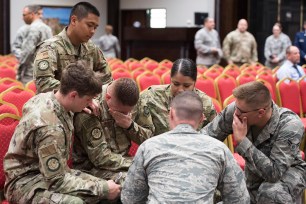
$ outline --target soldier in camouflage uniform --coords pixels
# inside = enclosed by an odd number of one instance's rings
[[[241,19],[238,24],[237,29],[229,33],[225,38],[223,42],[223,49],[224,57],[227,61],[230,64],[234,63],[240,66],[245,63],[249,63],[250,64],[254,63],[258,61],[257,52],[257,44],[255,39],[253,35],[247,31],[248,25],[247,21],[245,19]]]
[[[107,83],[112,80],[111,73],[107,63],[100,49],[89,40],[94,34],[99,24],[99,19],[100,13],[94,6],[87,2],[80,2],[73,7],[71,12],[69,25],[60,33],[52,38],[40,44],[34,62],[34,77],[38,93],[45,92],[58,88],[62,71],[67,65],[78,60],[83,60],[87,61],[89,67],[95,71],[101,73],[102,83]]]
[[[185,91],[174,98],[171,104],[170,113],[170,127],[172,130],[158,136],[151,138],[143,143],[139,148],[134,159],[133,163],[130,168],[121,194],[121,199],[123,203],[161,203],[205,203],[209,204],[213,203],[214,191],[219,189],[223,198],[223,203],[249,204],[250,200],[245,183],[243,172],[237,164],[232,154],[229,150],[223,143],[212,138],[207,135],[203,136],[196,129],[204,118],[202,100],[197,94],[191,91]]]
[[[123,175],[118,182],[122,182],[128,169],[131,164],[132,159],[128,156],[128,152],[131,145],[131,140],[139,144],[148,138],[142,138],[139,133],[141,129],[137,128],[136,124],[132,121],[130,113],[137,102],[139,98],[139,91],[137,85],[132,79],[125,78],[121,78],[112,82],[111,84],[103,85],[102,90],[102,94],[97,98],[101,107],[101,114],[97,116],[85,113],[80,113],[75,116],[74,121],[75,133],[74,131],[73,167],[77,169],[85,171],[95,176],[105,179],[114,179],[118,178],[118,172],[123,172]]]
[[[170,107],[170,104],[173,98],[179,93],[186,90],[193,90],[202,99],[203,105],[203,112],[205,116],[205,120],[200,124],[199,128],[205,127],[204,126],[215,117],[216,113],[211,99],[206,94],[199,90],[195,88],[195,86],[197,75],[197,69],[196,65],[192,60],[188,59],[180,59],[175,61],[171,70],[171,85],[155,85],[150,87],[146,90],[141,93],[140,98],[136,107],[133,112],[133,118],[135,118],[135,122],[143,129],[146,136],[142,136],[148,138],[152,136],[161,134],[165,132],[169,131],[169,123],[168,119]]]
[[[12,137],[7,154],[4,158],[4,168],[6,179],[4,190],[6,198],[13,203],[96,203],[104,199],[113,199],[119,195],[120,191],[120,186],[111,181],[107,181],[90,175],[77,170],[70,169],[67,165],[72,138],[73,126],[73,112],[80,112],[101,90],[101,83],[93,71],[85,67],[85,63],[78,62],[67,66],[62,75],[60,90],[52,92],[44,93],[38,95],[29,100],[24,106],[23,111],[23,116]]]
[[[269,91],[266,86],[259,82],[250,82],[236,88],[232,93],[236,98],[236,102],[231,104],[222,111],[211,123],[204,127],[203,132],[222,141],[230,134],[234,134],[234,137],[238,144],[235,150],[246,160],[245,171],[246,179],[248,190],[250,194],[252,203],[258,203],[262,204],[273,203],[295,203],[301,196],[301,192],[306,186],[306,163],[301,158],[299,147],[304,131],[304,127],[299,117],[289,109],[278,107],[271,99]]]
[[[42,8],[37,5],[30,5],[25,7],[23,11],[24,21],[30,25],[27,29],[23,30],[24,33],[22,37],[20,36],[18,39],[21,46],[18,50],[14,50],[14,52],[17,52],[17,58],[19,62],[18,73],[16,78],[25,84],[33,79],[33,67],[34,55],[36,47],[39,43],[52,37],[52,32],[50,27],[43,23],[38,12]]]

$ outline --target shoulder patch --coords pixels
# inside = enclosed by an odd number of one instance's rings
[[[47,167],[49,171],[54,172],[58,171],[60,167],[60,163],[58,158],[54,157],[51,157],[47,159],[46,164]]]
[[[94,128],[91,132],[92,137],[97,140],[101,138],[102,134],[101,130],[98,128]]]
[[[44,71],[48,69],[49,67],[49,62],[47,60],[43,60],[39,62],[38,65],[38,69],[42,71]]]
[[[41,148],[40,152],[41,150],[41,154],[42,158],[52,155],[56,153],[56,149],[55,144],[51,144],[47,146],[42,148]]]

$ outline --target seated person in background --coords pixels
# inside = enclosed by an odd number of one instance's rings
[[[215,189],[220,190],[223,199],[223,203],[249,204],[250,200],[245,183],[243,172],[237,164],[232,154],[225,144],[207,135],[202,135],[196,130],[202,122],[204,118],[202,100],[197,94],[191,91],[185,91],[174,98],[171,103],[169,117],[171,131],[149,139],[140,146],[128,173],[127,177],[122,190],[121,199],[123,203],[205,203],[209,204],[213,203]]]
[[[138,128],[134,125],[130,114],[133,108],[136,104],[139,98],[139,91],[137,85],[132,79],[126,78],[120,78],[107,85],[102,85],[102,92],[97,98],[101,107],[100,115],[97,116],[83,112],[76,115],[74,119],[74,124],[75,130],[74,134],[73,163],[73,167],[80,170],[83,170],[97,177],[105,179],[116,179],[120,171],[126,172],[131,164],[132,160],[128,156],[128,152],[132,141],[138,144],[142,143],[147,138],[141,137],[145,134],[140,134],[142,130]],[[120,181],[123,181],[126,175],[124,172]]]
[[[194,91],[198,95],[199,95],[202,101],[204,118],[203,122],[200,123],[198,128],[202,128],[210,121],[215,117],[216,113],[214,106],[211,99],[203,92],[195,88],[195,85],[197,77],[197,69],[196,65],[192,60],[188,59],[177,59],[173,64],[171,71],[171,85],[154,85],[145,90],[140,94],[140,98],[136,107],[133,112],[133,118],[135,118],[135,123],[142,127],[145,132],[146,136],[142,136],[148,138],[152,136],[161,134],[165,132],[169,131],[169,123],[168,119],[170,108],[170,104],[174,97],[180,93],[184,91],[189,90]]]
[[[289,109],[278,107],[272,100],[268,88],[263,84],[259,82],[249,82],[238,87],[233,91],[236,101],[225,108],[213,121],[203,128],[203,132],[208,135],[223,141],[229,134],[233,134],[238,144],[236,150],[245,160],[245,171],[247,187],[251,197],[251,203],[263,204],[272,203],[295,203],[301,196],[302,191],[306,188],[306,163],[302,160],[299,149],[300,144],[304,131],[304,127],[299,117]]]
[[[278,80],[282,80],[282,79],[287,77],[297,80],[303,76],[305,75],[305,73],[301,66],[298,65],[298,64],[300,60],[300,53],[299,49],[295,46],[289,46],[286,50],[286,59],[287,59],[281,67],[277,70],[276,75],[278,79]]]
[[[23,116],[12,137],[8,151],[4,159],[4,169],[6,177],[5,189],[5,195],[9,202],[16,203],[85,203],[98,202],[104,199],[113,199],[119,196],[120,190],[120,186],[111,181],[107,181],[90,175],[77,170],[70,169],[67,165],[72,141],[73,127],[73,112],[80,112],[97,94],[101,92],[101,83],[99,79],[92,70],[85,66],[84,62],[78,62],[68,65],[63,71],[61,79],[61,83],[58,91],[43,93],[35,96],[26,103],[23,108]]]

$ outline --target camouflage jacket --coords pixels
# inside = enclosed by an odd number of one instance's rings
[[[24,24],[26,25],[21,26],[17,31],[15,39],[13,43],[12,44],[12,52],[18,60],[19,61],[20,61],[20,57],[25,40],[29,32],[30,25]]]
[[[243,172],[237,164],[232,154],[224,144],[206,135],[201,134],[193,129],[190,125],[185,124],[181,124],[172,130],[161,135],[151,138],[143,143],[138,150],[129,171],[121,194],[122,203],[201,203],[205,203],[209,204],[213,203],[214,193],[216,189],[220,190],[224,203],[249,204],[250,200],[245,183]]]
[[[108,85],[103,85],[102,90],[102,94],[100,94],[98,98],[101,108],[101,115],[98,117],[84,113],[80,113],[76,114],[74,120],[75,134],[73,157],[73,163],[75,168],[82,170],[90,171],[92,168],[96,168],[114,171],[125,170],[127,171],[131,163],[131,158],[128,158],[128,152],[131,145],[131,140],[139,144],[148,138],[142,138],[139,129],[135,123],[133,129],[127,130],[116,125],[115,121],[109,113],[105,98]]]
[[[146,90],[141,93],[140,98],[136,107],[134,108],[133,115],[135,122],[145,130],[148,138],[152,136],[161,134],[170,130],[168,120],[170,108],[170,104],[173,97],[170,91],[170,85],[155,85],[150,87]],[[206,118],[199,128],[203,127],[216,116],[216,112],[211,99],[206,94],[196,88],[194,91],[199,95],[203,102],[204,114]]]
[[[101,73],[101,79],[103,83],[109,83],[112,79],[111,73],[107,63],[100,49],[90,41],[86,43],[82,43],[78,48],[75,48],[70,41],[67,35],[66,27],[62,32],[50,39],[46,41],[39,45],[34,62],[34,77],[38,93],[45,92],[58,88],[60,81],[62,70],[69,64],[77,61],[78,60],[83,60],[87,62],[89,67],[95,71]]]
[[[223,50],[224,56],[226,60],[232,60],[233,62],[237,62],[242,64],[245,63],[253,63],[258,61],[257,52],[257,44],[255,39],[254,36],[250,33],[246,31],[242,34],[237,28],[237,30],[230,32],[225,38],[223,42]]]
[[[305,173],[306,163],[301,158],[299,147],[304,130],[303,124],[298,116],[288,109],[278,107],[274,102],[272,107],[273,111],[272,115],[267,125],[262,130],[257,138],[253,138],[252,131],[248,131],[246,138],[242,140],[235,150],[246,160],[245,173],[247,181],[247,185],[252,201],[255,202],[257,191],[262,182],[275,182],[281,179],[285,182],[286,174],[290,171],[295,171],[300,172],[301,177],[305,178],[306,174]],[[233,133],[232,126],[233,118],[233,114],[235,110],[235,102],[226,107],[210,124],[203,128],[203,132],[222,141],[229,135]],[[291,182],[295,185],[306,185],[305,183],[299,183],[303,180],[297,177],[296,180]]]
[[[56,192],[65,194],[74,193],[81,189],[80,194],[99,197],[101,199],[106,197],[108,193],[108,186],[106,181],[97,178],[93,179],[96,182],[91,182],[82,178],[84,173],[80,172],[76,173],[67,166],[67,162],[71,145],[71,140],[73,129],[73,113],[65,111],[63,107],[58,103],[53,92],[50,92],[37,95],[31,99],[24,105],[23,112],[23,116],[15,131],[10,143],[8,151],[4,159],[4,169],[6,177],[6,181],[4,190],[7,199],[14,203],[28,203],[38,189],[52,190]]]

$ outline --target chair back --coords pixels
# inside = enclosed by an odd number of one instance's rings
[[[163,67],[159,67],[155,68],[156,69],[152,72],[155,74],[161,77],[162,75],[170,70],[168,67],[164,67],[163,65]]]
[[[215,79],[219,76],[220,76],[222,72],[217,69],[212,69],[210,68],[203,73],[203,74],[205,77],[209,77],[213,79]]]
[[[0,100],[0,114],[7,113],[9,113],[14,114],[19,116],[19,112],[17,107],[13,104]]]
[[[255,81],[255,77],[251,74],[247,73],[243,73],[239,75],[236,79],[236,80],[238,84],[239,85],[240,85],[253,81]]]
[[[301,77],[298,81],[300,93],[301,98],[302,108],[303,116],[305,117],[304,113],[305,115],[306,113],[306,83],[305,79],[306,81],[306,76],[302,76],[304,77]]]
[[[35,95],[35,93],[29,89],[19,86],[14,86],[6,90],[0,94],[0,100],[13,104],[18,108],[18,113],[19,111],[20,116],[22,116],[22,109],[25,103],[31,98]]]
[[[170,74],[171,70],[170,70],[166,72],[161,76],[161,80],[162,84],[170,84],[171,82],[171,75]]]
[[[208,70],[208,68],[204,65],[197,65],[197,71],[199,74],[203,74],[204,72]]]
[[[240,75],[241,71],[240,69],[234,66],[227,66],[222,73],[231,76],[236,79],[239,75]]]
[[[164,66],[169,68],[170,70],[172,68],[173,64],[173,62],[167,59],[165,59],[159,62],[160,67],[161,66]]]
[[[130,72],[126,69],[123,69],[119,68],[113,71],[112,72],[112,76],[114,80],[115,80],[119,78],[132,78],[132,76]]]
[[[152,60],[148,61],[147,63],[145,63],[144,67],[149,71],[153,72],[158,66],[159,68],[159,63],[158,62],[154,60]]]
[[[216,78],[215,81],[215,85],[217,89],[218,96],[218,100],[223,104],[224,100],[229,96],[232,94],[233,89],[237,87],[237,83],[235,79],[233,77],[223,74],[222,75]]]
[[[137,77],[143,73],[146,72],[151,72],[147,70],[143,67],[139,67],[141,68],[135,69],[135,70],[131,72],[132,77],[136,82]]]
[[[213,98],[217,99],[218,97],[217,91],[215,86],[214,79],[205,76],[201,76],[201,74],[197,79],[195,86],[198,89],[204,92],[209,96]]]
[[[26,88],[32,90],[35,94],[37,90],[36,88],[36,85],[34,80],[32,80],[28,82],[25,86]]]
[[[139,88],[140,92],[153,85],[159,85],[161,84],[161,80],[159,76],[154,74],[151,72],[147,71],[138,76],[136,80],[137,84]]]
[[[217,113],[220,113],[222,110],[222,106],[220,102],[216,99],[215,98],[211,98],[212,101],[214,106]]]
[[[215,69],[222,73],[224,71],[224,67],[222,67],[222,66],[218,64],[216,64],[212,65],[209,69]]]
[[[253,68],[249,66],[250,67],[247,67],[243,69],[242,69],[241,73],[248,73],[254,76],[255,78],[257,74],[257,71]]]
[[[9,88],[13,86],[23,86],[23,84],[21,82],[11,78],[6,78],[8,77],[0,79],[0,93],[1,93]]]
[[[15,69],[6,67],[0,66],[0,78],[7,78],[16,79],[16,71]]]
[[[14,132],[17,125],[18,125],[20,118],[20,117],[16,115],[8,113],[3,113],[5,114],[0,114],[0,130],[1,128],[0,135],[0,142],[1,140],[0,147],[0,189],[3,189],[5,181],[5,177],[3,165],[4,157],[8,150],[9,145]]]
[[[302,116],[302,112],[301,109],[302,109],[300,93],[298,82],[290,78],[285,78],[281,80],[276,84],[276,89],[277,97],[279,105],[280,106],[287,108],[291,110],[300,116]]]

